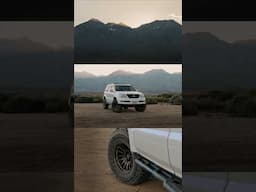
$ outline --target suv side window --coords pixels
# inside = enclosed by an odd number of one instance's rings
[[[114,92],[114,90],[113,86],[110,86],[109,90],[110,92]]]
[[[109,89],[109,85],[107,85],[105,89],[105,90],[107,93]]]

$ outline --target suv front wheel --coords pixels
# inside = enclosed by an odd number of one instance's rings
[[[142,169],[139,165],[135,163],[135,158],[133,154],[130,150],[128,133],[126,129],[116,129],[113,133],[110,140],[108,147],[108,158],[110,167],[115,176],[121,181],[125,183],[134,185],[139,184],[147,180],[150,175],[146,170]]]
[[[120,113],[122,110],[122,106],[118,104],[117,100],[116,99],[115,97],[112,103],[112,108],[113,112],[115,112]]]

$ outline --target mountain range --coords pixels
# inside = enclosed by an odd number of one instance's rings
[[[237,87],[244,88],[255,88],[255,82],[254,82],[256,67],[256,40],[240,40],[230,43],[222,40],[210,33],[203,32],[197,33],[188,33],[183,35],[183,86],[184,90],[195,89],[224,89]],[[51,87],[55,89],[62,87],[69,87],[73,80],[73,51],[70,47],[56,50],[41,43],[32,41],[26,38],[12,40],[8,39],[0,39],[0,60],[1,64],[0,77],[0,86],[2,91],[7,87],[13,87],[14,91],[18,87],[32,87],[40,89],[43,87]],[[124,77],[129,80],[130,76],[132,81],[137,88],[137,79],[141,78],[147,86],[147,91],[155,91],[150,88],[151,84],[155,86],[159,79],[149,80],[145,77],[147,73],[142,75],[125,73]],[[160,75],[158,85],[161,89],[161,83],[168,88],[163,90],[169,90],[173,86],[171,81],[167,78],[167,82],[162,82]],[[108,77],[89,78],[99,81]],[[182,76],[177,74],[172,76]],[[120,80],[116,77],[116,81]]]
[[[33,41],[28,38],[19,38],[17,39],[0,39],[0,61],[1,65],[0,76],[0,82],[1,92],[5,90],[12,90],[16,91],[20,89],[21,90],[30,89],[39,89],[49,88],[57,90],[58,89],[65,89],[70,91],[71,86],[73,81],[73,50],[70,48],[62,48],[58,49],[52,48],[42,43]]]
[[[183,80],[183,90],[202,90],[224,89],[224,90],[231,89],[241,88],[247,89],[256,88],[255,82],[251,80],[255,78],[256,64],[256,40],[241,40],[230,43],[220,39],[208,32],[198,32],[196,33],[185,33],[183,36],[183,73],[184,71]]]
[[[154,93],[177,92],[181,92],[182,80],[182,73],[169,73],[161,69],[155,69],[146,72],[142,74],[133,73],[121,70],[115,71],[110,74],[106,76],[96,76],[86,72],[81,72],[75,73],[75,92],[79,93],[80,92],[103,92],[106,85],[110,83],[127,83],[131,84],[136,88],[143,92],[150,93]],[[84,74],[84,76],[81,75]]]
[[[182,54],[181,45],[182,30],[181,25],[173,20],[158,20],[141,26],[137,28],[132,28],[124,24],[109,23],[105,24],[97,19],[92,19],[75,27],[75,63],[181,63]]]

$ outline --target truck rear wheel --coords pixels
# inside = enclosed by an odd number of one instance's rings
[[[136,111],[140,112],[144,112],[146,108],[146,105],[137,105],[139,106],[135,106]]]
[[[139,184],[143,182],[148,178],[150,174],[145,170],[135,163],[135,158],[133,154],[130,150],[128,133],[126,129],[116,129],[113,133],[109,142],[108,149],[108,158],[110,167],[115,176],[121,181],[125,183],[134,185]]]

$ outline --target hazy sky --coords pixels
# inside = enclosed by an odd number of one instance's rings
[[[102,64],[103,65],[93,64],[89,65],[83,64],[75,64],[74,67],[74,71],[76,72],[80,72],[85,71],[91,73],[95,75],[108,75],[113,72],[118,70],[122,70],[135,73],[143,73],[147,71],[149,71],[153,69],[162,69],[170,73],[182,72],[182,65],[180,64],[167,64],[163,65],[159,64],[153,65],[149,64],[145,65],[140,64],[124,64],[120,65]]]
[[[53,22],[43,21],[33,22],[29,22],[25,21],[17,22],[11,21],[13,22],[7,21],[9,22],[0,22],[0,27],[1,31],[0,34],[0,38],[16,39],[25,37],[34,41],[40,42],[45,44],[49,46],[56,47],[56,48],[64,46],[67,47],[72,47],[73,45],[73,22],[68,21],[68,22],[55,21]]]
[[[255,21],[245,22],[246,21],[240,22],[235,21],[219,22],[221,21],[213,22],[215,21],[200,22],[196,21],[198,22],[183,22],[183,33],[192,32],[210,32],[215,35],[219,38],[226,41],[231,42],[238,40],[256,39],[256,23]]]
[[[87,21],[92,18],[98,19],[106,23],[110,22],[117,23],[123,23],[132,27],[137,27],[143,24],[151,22],[155,20],[172,19],[176,20],[177,22],[181,23],[182,19],[182,0],[75,0],[75,26],[79,24]]]

